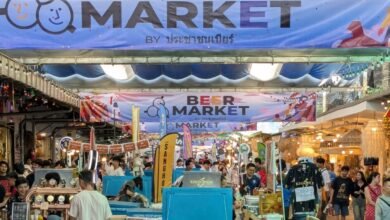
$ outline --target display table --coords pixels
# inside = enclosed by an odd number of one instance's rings
[[[116,201],[109,201],[109,205],[112,213],[114,215],[126,215],[128,210],[128,209],[135,208],[139,208],[141,207],[141,203],[126,202]]]
[[[68,203],[60,204],[59,201],[54,201],[50,204],[43,200],[42,203],[37,203],[36,201],[32,201],[32,197],[38,198],[37,197],[38,195],[45,196],[49,195],[56,196],[61,196],[59,195],[66,196],[72,196],[80,192],[80,188],[48,188],[50,187],[45,188],[33,187],[29,192],[26,197],[26,201],[33,204],[31,204],[28,216],[32,214],[34,209],[42,210],[46,211],[51,210],[56,210],[61,211],[64,215],[64,219],[67,220],[69,219],[69,214],[68,214],[70,207],[70,203]]]
[[[163,220],[184,220],[182,219],[191,220],[231,220],[233,213],[233,193],[231,188],[163,188]]]

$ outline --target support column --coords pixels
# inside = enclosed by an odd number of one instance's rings
[[[382,174],[384,173],[385,169],[384,165],[386,145],[386,138],[384,132],[382,123],[381,123],[376,120],[370,120],[367,124],[362,130],[362,146],[361,146],[364,157],[378,157],[379,159],[378,171]]]
[[[383,90],[386,90],[390,88],[390,63],[384,63],[382,67],[382,74],[383,78],[381,88],[382,86]]]

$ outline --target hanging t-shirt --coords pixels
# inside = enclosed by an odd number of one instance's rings
[[[292,197],[293,209],[294,213],[305,212],[311,212],[315,210],[316,204],[318,197],[317,188],[321,188],[323,185],[323,181],[322,176],[318,168],[312,163],[301,163],[292,167],[287,174],[286,183],[286,187],[293,190]]]
[[[349,178],[336,177],[335,181],[332,183],[332,187],[334,191],[333,195],[333,199],[332,204],[338,204],[344,206],[348,206],[349,202],[349,198],[353,191],[353,183],[351,179]]]

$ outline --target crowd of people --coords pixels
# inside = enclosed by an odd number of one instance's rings
[[[316,163],[320,170],[323,180],[324,186],[321,192],[321,200],[320,219],[325,219],[329,216],[335,216],[339,219],[345,220],[349,214],[350,206],[355,220],[381,220],[390,219],[390,176],[386,172],[382,179],[379,173],[368,168],[369,172],[364,172],[364,170],[357,168],[351,170],[349,166],[342,166],[339,175],[334,178],[330,178],[335,175],[333,171],[326,168],[324,158],[317,158]]]
[[[374,220],[390,219],[390,175],[384,174],[383,179],[380,174],[372,170],[368,173],[361,170],[351,169],[347,166],[342,166],[337,175],[329,167],[324,158],[316,158],[314,168],[320,179],[315,190],[316,196],[319,206],[319,210],[317,214],[320,219],[326,219],[330,216],[335,216],[339,219],[346,219],[351,209],[355,220]],[[85,170],[79,173],[79,182],[82,192],[72,200],[70,215],[78,219],[95,219],[95,215],[110,216],[111,212],[106,199],[98,190],[103,176],[123,176],[140,169],[144,172],[151,169],[153,165],[148,157],[138,157],[129,163],[124,156],[112,156],[108,161],[99,162],[97,170],[97,179],[96,183],[92,181],[93,172]],[[224,160],[211,161],[207,157],[197,161],[193,158],[176,160],[175,168],[182,168],[186,171],[221,172],[221,187],[230,187],[236,190],[234,208],[243,208],[238,203],[237,196],[256,195],[256,191],[267,186],[267,176],[265,166],[259,158],[243,166],[239,166],[237,163],[230,165]],[[27,160],[25,164],[14,164],[12,172],[8,163],[0,160],[0,208],[6,209],[9,217],[12,212],[12,203],[25,201],[27,195],[35,180],[35,169],[42,168],[62,169],[67,167],[64,161],[58,161],[54,163],[49,160]],[[309,166],[303,174],[299,174],[300,170],[294,166],[287,169],[286,162],[282,160],[276,160],[277,167],[281,168],[277,180],[283,191],[284,197],[283,208],[284,206],[287,220],[289,216],[289,210],[294,209],[291,203],[293,194],[289,190],[291,183],[310,172]],[[142,176],[125,183],[117,196],[108,199],[119,201],[135,202],[140,203],[142,207],[148,207],[150,201],[139,192],[142,187]],[[60,182],[60,177],[56,172],[46,173],[45,179],[49,187],[56,187]],[[182,187],[183,175],[173,183],[172,187]],[[86,204],[99,204],[99,210],[95,210]],[[56,212],[47,214],[60,218],[60,214]],[[76,167],[77,159],[73,161],[72,167]],[[294,172],[298,173],[299,177],[294,177]],[[136,160],[140,160],[136,165]],[[86,203],[80,201],[87,201]]]

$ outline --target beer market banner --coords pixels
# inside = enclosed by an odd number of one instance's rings
[[[231,93],[225,92],[203,93],[176,93],[172,92],[160,93],[145,92],[133,93],[120,92],[118,93],[107,93],[103,94],[83,93],[79,94],[84,98],[81,102],[81,117],[83,121],[96,122],[109,122],[115,119],[124,122],[128,122],[132,121],[131,106],[138,106],[140,109],[140,114],[141,130],[147,130],[148,123],[155,123],[159,124],[160,120],[161,106],[165,109],[166,118],[168,123],[177,122],[185,123],[189,122],[193,123],[198,121],[198,126],[214,126],[219,122],[242,122],[246,123],[257,122],[290,122],[311,121],[315,121],[316,103],[316,93],[298,93],[298,92],[278,94],[252,92],[239,92]]]
[[[0,4],[0,49],[118,49],[141,50],[211,50],[256,49],[269,48],[274,49],[297,48],[330,48],[389,47],[390,1],[382,0],[256,0],[219,1],[187,0],[161,0],[157,1],[147,0],[118,0],[114,1],[92,0],[3,0]]]

